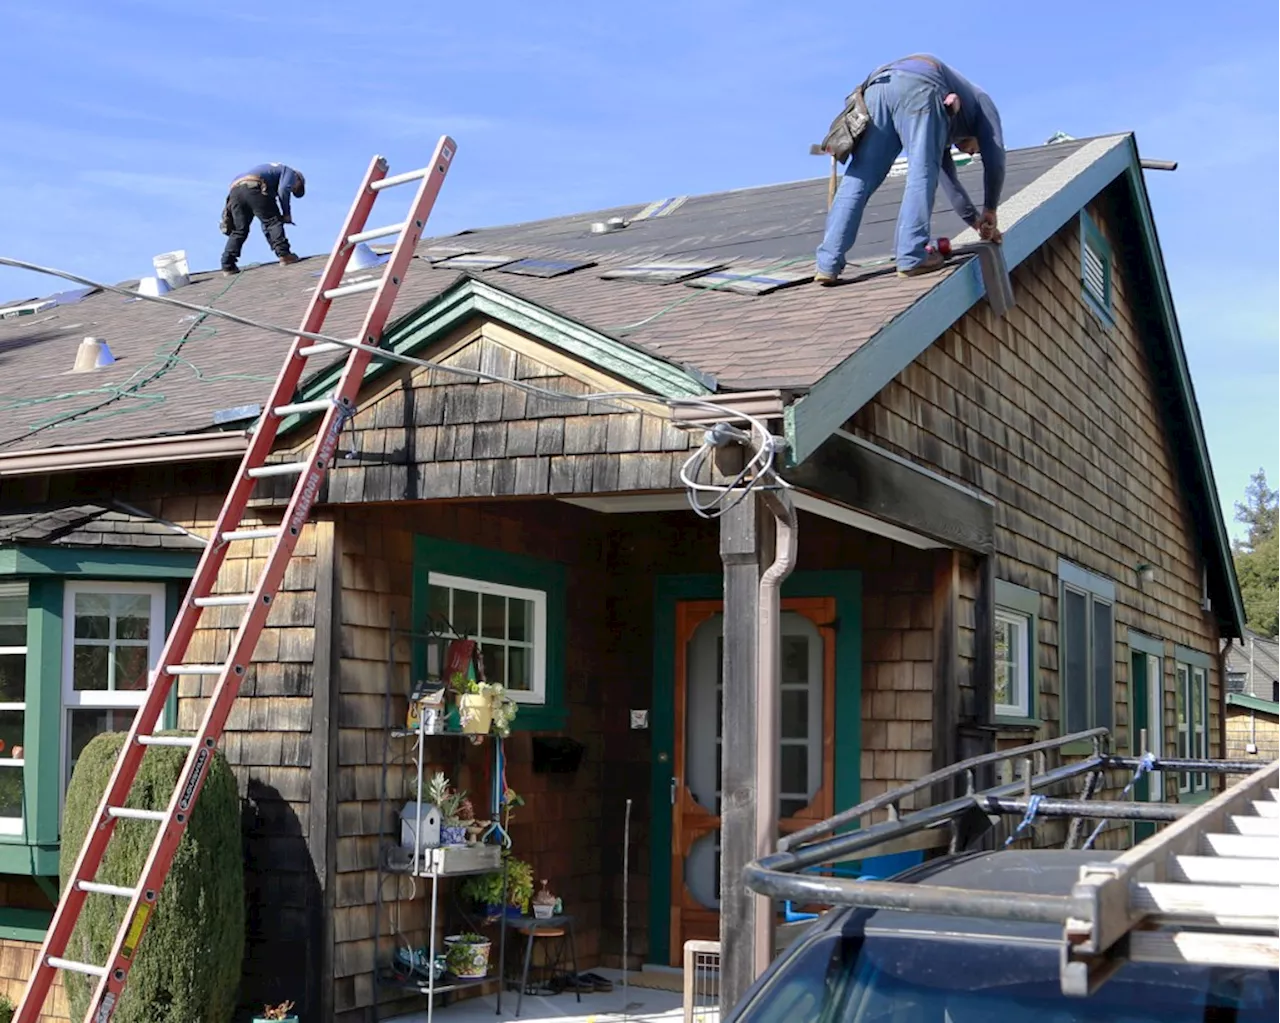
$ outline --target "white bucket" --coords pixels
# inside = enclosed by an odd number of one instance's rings
[[[188,260],[184,249],[158,255],[153,258],[153,263],[157,276],[162,280],[172,289],[183,287],[190,282]]]
[[[158,296],[166,294],[172,289],[165,279],[154,276],[148,276],[140,279],[137,290],[138,294],[150,296]]]

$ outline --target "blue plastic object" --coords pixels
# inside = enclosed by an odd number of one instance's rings
[[[869,858],[860,862],[837,865],[821,865],[805,869],[804,872],[858,880],[881,880],[892,877],[923,862],[923,851],[911,851]],[[783,918],[785,923],[801,922],[816,919],[819,914],[796,911],[791,900],[784,903]]]

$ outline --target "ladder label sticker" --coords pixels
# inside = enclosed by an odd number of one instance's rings
[[[127,960],[132,960],[133,954],[139,943],[148,918],[152,908],[146,905],[141,905],[132,921],[121,948],[121,957]]]
[[[209,759],[209,751],[207,747],[202,747],[197,754],[193,771],[183,791],[177,808],[184,811],[190,807]]]

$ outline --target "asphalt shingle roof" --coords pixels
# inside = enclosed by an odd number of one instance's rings
[[[721,390],[810,386],[852,354],[876,332],[953,272],[951,268],[915,280],[877,271],[841,287],[823,289],[807,284],[756,296],[600,278],[603,271],[656,258],[721,262],[748,261],[812,272],[812,258],[825,222],[827,179],[823,178],[689,198],[668,216],[639,221],[616,233],[592,234],[590,224],[614,216],[633,217],[648,203],[424,240],[420,247],[446,244],[515,256],[592,259],[598,265],[549,279],[487,270],[476,277],[666,360],[715,376]],[[209,430],[215,410],[263,402],[289,342],[283,337],[210,318],[200,322],[179,309],[99,291],[75,303],[0,322],[0,452]],[[323,262],[323,255],[286,268],[273,264],[246,269],[235,279],[200,273],[174,296],[288,326],[298,324]],[[867,207],[851,264],[888,258],[905,177],[889,177]],[[1012,196],[1081,148],[1088,139],[1010,152],[1005,193]],[[418,259],[407,276],[393,313],[405,314],[443,292],[462,275]],[[77,346],[86,335],[105,339],[118,362],[90,373],[70,373]],[[337,302],[324,330],[350,337],[359,325],[367,295]],[[955,236],[965,228],[939,193],[932,234]],[[981,201],[981,165],[976,162],[959,173],[976,200]],[[378,222],[390,221],[405,198],[392,192]],[[180,245],[181,239],[156,239],[156,251]],[[448,183],[439,201],[448,202]]]
[[[202,542],[156,520],[119,509],[90,504],[53,509],[0,515],[0,545],[45,545],[80,548],[110,547],[199,552],[205,547]]]

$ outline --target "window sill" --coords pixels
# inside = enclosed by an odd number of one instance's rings
[[[1016,729],[1020,730],[1037,731],[1043,726],[1043,722],[1038,718],[1030,717],[1011,716],[996,714],[991,719],[993,725],[1002,730],[1011,730]]]

